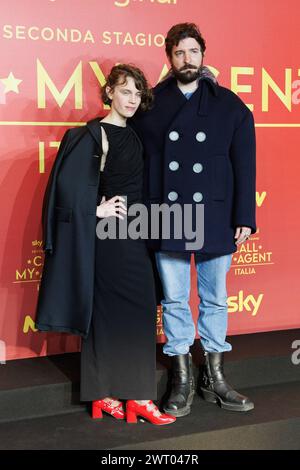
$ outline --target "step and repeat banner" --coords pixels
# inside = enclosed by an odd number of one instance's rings
[[[257,139],[257,231],[234,255],[228,278],[229,335],[300,327],[298,273],[300,257],[298,248],[300,191],[299,179],[300,165],[299,151],[300,119],[299,21],[300,7],[298,0],[133,0],[1,0],[0,31],[1,58],[0,69],[0,198],[1,216],[0,249],[1,253],[0,352],[3,361],[80,350],[80,337],[63,334],[38,332],[35,327],[35,311],[43,264],[41,210],[46,183],[63,134],[68,128],[85,124],[90,119],[107,112],[99,97],[99,88],[111,67],[118,62],[131,62],[143,69],[152,85],[157,83],[169,66],[164,50],[164,36],[173,24],[188,21],[197,23],[206,41],[207,48],[204,62],[216,76],[219,83],[235,92],[254,113]],[[199,313],[195,269],[192,264],[192,283],[191,304],[194,317]],[[157,316],[157,340],[164,341],[160,307]]]

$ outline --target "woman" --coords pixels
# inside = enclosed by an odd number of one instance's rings
[[[129,423],[137,423],[137,416],[141,416],[155,424],[162,425],[174,422],[176,418],[166,414],[162,414],[152,400],[156,398],[156,304],[154,280],[151,261],[144,239],[118,238],[118,230],[124,222],[130,223],[132,217],[126,215],[129,205],[142,202],[143,162],[143,151],[141,143],[134,131],[127,124],[127,118],[132,117],[139,107],[145,111],[152,102],[152,95],[143,73],[136,67],[124,64],[113,67],[102,90],[103,103],[111,105],[111,109],[107,116],[99,122],[102,134],[102,148],[103,152],[100,170],[99,198],[96,215],[102,223],[107,218],[114,218],[117,230],[117,236],[100,239],[96,235],[94,305],[88,337],[82,341],[81,360],[81,384],[80,397],[81,401],[92,401],[92,418],[102,418],[102,410],[119,420],[126,418]],[[126,414],[121,400],[126,400]]]

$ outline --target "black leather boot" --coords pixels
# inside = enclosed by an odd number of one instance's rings
[[[172,379],[171,383],[172,387],[170,395],[164,407],[165,412],[176,417],[182,417],[188,415],[191,410],[191,406],[195,390],[192,362],[192,357],[190,353],[187,354],[171,356],[172,364]]]
[[[236,391],[226,382],[223,370],[224,358],[224,353],[214,352],[204,352],[205,358],[205,365],[201,379],[200,392],[206,401],[214,403],[219,403],[222,408],[233,411],[248,411],[254,408],[254,403],[247,397],[240,394]]]

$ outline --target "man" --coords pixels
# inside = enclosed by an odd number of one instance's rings
[[[248,411],[255,406],[249,399],[235,391],[226,381],[223,370],[224,353],[233,349],[226,339],[228,317],[226,283],[226,275],[230,268],[232,253],[256,231],[255,212],[255,132],[253,115],[241,99],[230,90],[219,85],[210,70],[203,65],[205,42],[197,26],[191,23],[174,25],[167,34],[165,45],[171,69],[166,78],[154,88],[155,99],[153,109],[135,119],[133,124],[141,137],[145,148],[145,199],[148,204],[179,204],[183,209],[185,204],[195,207],[199,204],[204,205],[204,244],[194,251],[200,301],[197,326],[205,358],[205,364],[200,380],[200,391],[205,400],[219,404],[225,409],[236,411]],[[187,248],[185,235],[178,239],[174,235],[167,239],[151,240],[151,245],[155,250],[156,261],[164,292],[163,309],[163,325],[167,341],[162,350],[172,359],[172,391],[163,409],[177,417],[189,415],[195,390],[191,356],[189,349],[195,339],[195,327],[189,306],[191,250]]]

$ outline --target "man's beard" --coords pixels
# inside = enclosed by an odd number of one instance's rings
[[[192,82],[196,80],[200,77],[201,65],[198,69],[191,68],[187,71],[189,67],[185,67],[185,69],[180,71],[174,68],[175,67],[172,68],[173,74],[178,81],[184,84],[187,84]]]

